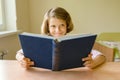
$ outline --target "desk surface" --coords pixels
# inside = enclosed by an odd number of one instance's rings
[[[19,63],[15,60],[0,60],[0,80],[120,80],[120,62],[108,62],[95,69],[89,69],[85,67],[72,69],[63,71],[52,71],[40,68],[31,68],[28,70],[25,69],[21,67]]]

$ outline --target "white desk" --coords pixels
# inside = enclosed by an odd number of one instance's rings
[[[97,68],[92,70],[85,67],[83,68],[79,68],[63,71],[52,71],[40,68],[31,68],[28,70],[26,70],[20,66],[20,64],[15,60],[0,60],[0,80],[120,80],[120,62],[112,62],[106,63]]]

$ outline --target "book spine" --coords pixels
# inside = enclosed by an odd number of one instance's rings
[[[59,71],[59,53],[60,55],[59,50],[59,43],[56,39],[54,42],[54,47],[53,60],[53,69],[51,70],[55,71]]]

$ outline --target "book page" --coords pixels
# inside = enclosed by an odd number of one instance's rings
[[[36,37],[40,37],[50,39],[56,39],[54,37],[46,35],[33,33],[23,32],[22,35],[32,36]]]
[[[56,39],[60,42],[64,40],[68,40],[73,39],[85,37],[97,35],[95,34],[70,34],[72,35],[67,35]]]

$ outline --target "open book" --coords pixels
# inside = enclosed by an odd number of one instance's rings
[[[90,53],[95,41],[97,35],[95,34],[89,34],[75,35],[71,35],[58,38],[52,38],[54,37],[39,34],[29,33],[24,33],[26,32],[19,34],[19,37],[21,45],[22,48],[25,56],[26,57],[30,58],[36,64],[33,66],[37,67],[49,69],[54,71],[58,71],[66,69],[76,68],[78,67],[82,67],[84,62],[83,63],[82,58],[87,57],[89,53]]]

